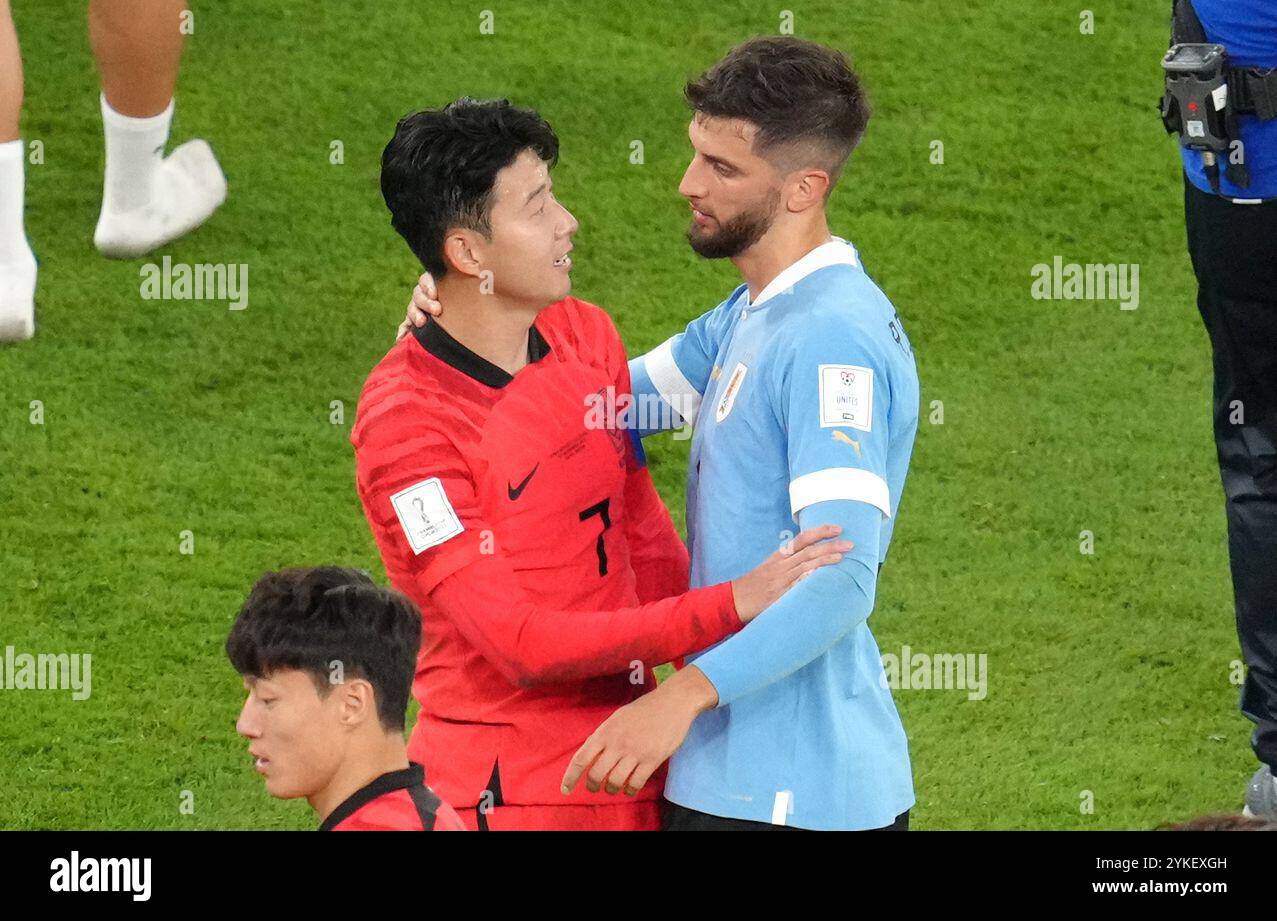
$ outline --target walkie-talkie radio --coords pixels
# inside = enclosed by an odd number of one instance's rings
[[[1277,118],[1277,69],[1232,65],[1224,45],[1209,42],[1204,28],[1190,0],[1173,0],[1171,45],[1162,60],[1166,89],[1160,104],[1162,121],[1168,132],[1177,134],[1183,148],[1200,151],[1205,172],[1214,192],[1219,195],[1221,166],[1230,183],[1245,189],[1250,183],[1245,150],[1241,143],[1238,115],[1253,115],[1262,122]]]
[[[1227,53],[1222,45],[1206,43],[1182,43],[1171,46],[1162,61],[1167,89],[1162,100],[1162,118],[1168,132],[1178,133],[1182,146],[1212,154],[1226,152],[1230,143],[1225,119],[1228,91]]]

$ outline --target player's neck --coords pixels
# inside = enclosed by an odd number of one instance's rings
[[[784,270],[810,252],[830,239],[830,233],[823,209],[819,214],[800,221],[777,220],[756,244],[732,260],[749,288],[751,303]]]
[[[523,305],[512,303],[495,293],[481,293],[478,279],[460,277],[455,280],[445,276],[438,284],[438,298],[444,309],[441,325],[445,332],[468,349],[512,376],[527,365],[529,333],[538,311]]]
[[[387,733],[371,745],[353,746],[348,756],[325,788],[307,797],[308,801],[319,817],[321,824],[340,805],[348,798],[383,774],[406,769],[410,765],[402,735],[395,733]]]

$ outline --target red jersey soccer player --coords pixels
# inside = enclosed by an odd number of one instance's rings
[[[661,773],[625,802],[582,789],[565,800],[558,787],[569,757],[603,719],[653,685],[650,668],[723,639],[781,595],[803,573],[839,557],[848,544],[816,542],[837,533],[833,527],[805,534],[754,571],[732,582],[687,592],[688,556],[645,468],[636,437],[589,422],[592,397],[630,393],[627,359],[614,325],[599,308],[568,296],[575,219],[554,198],[548,170],[557,157],[557,138],[539,115],[504,102],[463,99],[441,110],[418,112],[401,120],[383,155],[381,186],[394,226],[436,280],[448,317],[416,330],[394,346],[366,381],[353,433],[359,495],[392,583],[422,608],[424,636],[414,691],[422,706],[408,752],[426,766],[426,778],[473,829],[658,829]],[[696,669],[685,669],[670,681],[694,681]]]
[[[237,722],[237,731],[251,741],[249,749],[271,795],[282,798],[306,797],[322,820],[321,831],[466,830],[456,813],[425,786],[422,765],[409,763],[403,736],[404,717],[420,636],[420,616],[408,598],[378,587],[363,573],[332,566],[267,573],[255,584],[227,639],[226,650],[249,693]]]

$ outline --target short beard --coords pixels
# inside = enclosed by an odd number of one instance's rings
[[[773,190],[760,208],[744,212],[721,225],[719,231],[712,235],[704,235],[694,221],[687,229],[688,243],[698,255],[708,259],[733,258],[744,252],[758,242],[771,226],[779,203],[779,190]]]

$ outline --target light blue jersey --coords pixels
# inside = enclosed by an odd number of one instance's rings
[[[852,245],[834,237],[785,270],[751,302],[745,285],[679,335],[630,363],[635,397],[660,397],[695,422],[686,496],[693,588],[733,580],[756,567],[799,530],[833,522],[856,547],[839,564],[818,569],[733,637],[687,660],[699,666],[719,692],[719,707],[696,718],[686,742],[671,759],[665,797],[675,803],[710,814],[815,829],[866,829],[889,825],[914,802],[906,737],[885,680],[879,650],[868,626],[880,564],[886,556],[918,424],[919,383],[909,342],[891,303],[863,270]]]

